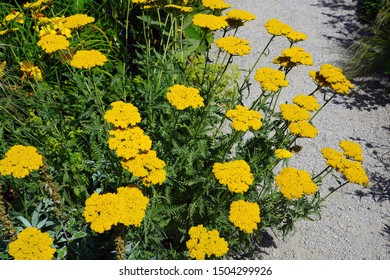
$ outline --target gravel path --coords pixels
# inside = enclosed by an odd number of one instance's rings
[[[315,118],[314,125],[319,129],[319,135],[313,140],[300,139],[298,143],[304,146],[303,150],[290,161],[291,166],[317,172],[326,167],[320,151],[324,147],[332,147],[337,149],[340,140],[349,139],[362,144],[365,159],[364,166],[372,183],[368,190],[359,186],[348,184],[329,198],[322,211],[322,218],[318,221],[302,221],[298,223],[294,234],[282,240],[280,236],[270,232],[264,243],[263,259],[353,259],[357,260],[370,259],[390,259],[390,144],[389,140],[390,124],[390,102],[384,94],[384,86],[379,84],[384,80],[377,80],[365,89],[360,88],[365,82],[354,81],[356,88],[354,93],[346,97],[338,96]],[[323,63],[330,63],[341,68],[347,57],[346,48],[352,43],[360,27],[356,20],[356,0],[224,0],[237,8],[246,10],[256,15],[256,20],[247,24],[236,36],[250,40],[253,53],[234,61],[247,70],[270,38],[263,25],[269,18],[277,18],[309,36],[307,41],[299,43],[302,47],[313,55],[314,63],[313,67],[299,66],[289,74],[290,85],[283,93],[282,102],[287,101],[291,102],[292,97],[299,93],[309,93],[315,86],[307,72],[313,69],[318,70]],[[260,64],[260,66],[272,66],[270,62],[275,56],[280,54],[282,49],[288,47],[286,38],[278,38],[271,47],[271,52]],[[337,182],[329,176],[321,187],[322,194],[326,194],[330,188],[337,186]],[[254,97],[258,91],[258,85],[253,81],[252,92]]]

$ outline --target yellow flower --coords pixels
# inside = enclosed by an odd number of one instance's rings
[[[306,34],[296,31],[290,26],[289,25],[284,23],[277,19],[270,19],[264,25],[268,33],[275,36],[284,36],[290,40],[292,42],[294,42],[306,40],[307,36]]]
[[[92,224],[90,226],[93,231],[100,233],[111,229],[111,227],[121,223],[126,226],[133,225],[139,227],[145,215],[145,212],[149,201],[136,186],[131,185],[127,187],[119,187],[116,194],[111,193],[101,194],[94,193],[85,202],[86,205],[83,214],[85,221]]]
[[[264,90],[269,91],[275,92],[279,90],[281,87],[285,87],[288,86],[288,82],[285,78],[285,74],[281,71],[273,69],[268,67],[264,67],[257,70],[254,79],[259,82],[261,86]]]
[[[337,170],[339,170],[343,169],[345,159],[343,155],[343,153],[333,149],[334,148],[323,148],[321,151],[323,156],[326,160],[326,164],[331,167]]]
[[[290,200],[297,198],[301,198],[304,194],[309,195],[316,193],[318,189],[317,185],[311,180],[311,176],[307,171],[301,170],[296,169],[291,167],[285,167],[275,178],[276,185],[280,187],[280,191],[284,197]]]
[[[253,174],[251,173],[250,166],[243,160],[236,160],[231,162],[221,163],[215,163],[213,166],[212,172],[220,184],[227,185],[228,189],[232,192],[239,193],[243,193],[247,191],[249,187],[253,182]]]
[[[225,239],[219,236],[219,232],[216,229],[208,231],[203,225],[200,225],[191,227],[188,231],[190,238],[186,243],[191,258],[198,260],[203,260],[207,257],[214,255],[217,257],[221,257],[227,253],[229,249],[228,244]]]
[[[32,63],[25,61],[21,62],[18,64],[22,67],[20,69],[23,73],[22,80],[24,80],[26,78],[30,78],[34,80],[39,80],[39,81],[43,80],[42,73],[42,72],[38,67],[33,65]]]
[[[225,28],[229,25],[228,24],[224,17],[204,14],[196,14],[193,18],[193,24],[196,26],[214,31],[217,30]]]
[[[228,110],[226,114],[227,117],[232,119],[232,125],[235,130],[240,131],[246,131],[251,127],[255,130],[257,130],[261,128],[262,124],[261,120],[262,116],[259,111],[251,110],[241,105],[237,105],[235,109]]]
[[[111,103],[112,109],[109,110],[105,112],[104,118],[107,122],[111,123],[116,127],[126,128],[130,125],[133,126],[141,121],[141,117],[137,107],[129,103],[126,103],[122,101],[118,101]]]
[[[16,178],[23,178],[27,176],[31,171],[38,170],[43,164],[43,157],[38,153],[36,148],[31,146],[15,145],[9,149],[5,155],[4,159],[0,160],[0,174],[4,176],[11,175]]]
[[[56,250],[50,246],[53,244],[53,240],[48,233],[43,233],[38,229],[33,227],[31,228],[26,228],[19,233],[16,240],[9,243],[9,254],[16,260],[51,260],[53,257]]]
[[[318,133],[318,129],[311,124],[307,121],[301,120],[303,121],[292,122],[288,127],[291,132],[296,135],[305,138],[314,138],[316,137]]]
[[[183,12],[189,13],[193,11],[192,7],[183,6],[172,4],[167,4],[169,5],[165,5],[164,8],[169,10],[173,10]]]
[[[280,104],[280,111],[282,115],[283,119],[284,119],[291,122],[295,122],[310,119],[310,114],[307,110],[302,108],[295,104]]]
[[[276,149],[275,152],[275,156],[280,159],[286,159],[291,158],[293,154],[288,150],[284,149]]]
[[[24,22],[24,14],[13,10],[10,14],[5,17],[4,20],[7,22],[15,20],[17,22],[23,24]]]
[[[38,41],[37,45],[41,47],[46,53],[52,53],[58,50],[65,50],[69,47],[70,43],[69,42],[63,35],[50,34],[44,36]]]
[[[314,96],[310,96],[301,94],[299,95],[298,95],[293,98],[293,102],[304,109],[308,110],[309,111],[315,111],[319,109],[320,105],[317,100]]]
[[[345,77],[342,70],[336,67],[331,64],[323,64],[318,72],[314,70],[309,72],[309,76],[313,79],[315,83],[322,87],[328,87],[332,89],[337,93],[342,94],[348,94],[354,87],[350,81]]]
[[[253,14],[244,10],[236,9],[231,9],[233,10],[229,10],[226,14],[228,23],[229,23],[230,25],[231,21],[236,22],[234,26],[240,26],[244,25],[245,22],[251,21],[256,19],[256,16]]]
[[[43,4],[49,3],[52,0],[39,0],[37,1],[32,3],[28,2],[26,2],[23,6],[23,8],[30,9],[38,8]]]
[[[204,106],[203,99],[199,94],[199,90],[195,88],[191,87],[187,87],[183,85],[181,85],[177,84],[169,88],[169,92],[167,94],[167,98],[170,104],[179,110],[183,110],[189,107],[195,108],[202,107]]]
[[[90,23],[94,22],[95,20],[94,18],[89,16],[85,14],[76,14],[68,17],[66,17],[62,20],[63,26],[64,27],[70,29],[75,29],[81,27]]]
[[[237,55],[242,56],[250,53],[251,49],[249,45],[249,41],[233,36],[226,36],[228,37],[223,37],[216,40],[215,43],[219,48],[228,53],[232,55]]]
[[[106,56],[101,53],[100,51],[96,50],[79,50],[79,52],[78,50],[71,61],[70,60],[70,65],[76,68],[79,68],[90,69],[96,66],[103,66],[106,61],[107,63],[107,59]]]
[[[358,143],[351,141],[346,140],[342,140],[339,144],[340,148],[342,148],[344,152],[344,155],[349,157],[357,161],[362,162],[364,161],[362,148],[361,147]]]
[[[253,231],[257,229],[257,225],[260,221],[260,208],[258,204],[253,202],[247,202],[243,200],[239,200],[237,201],[233,201],[230,206],[229,219],[234,225],[249,234],[253,233]]]
[[[16,31],[20,29],[18,28],[10,28],[12,29],[1,30],[0,32],[0,36],[5,35],[14,31]]]
[[[313,65],[312,57],[310,53],[305,52],[303,48],[295,46],[290,48],[289,48],[282,51],[282,55],[275,58],[273,62],[273,63],[278,64],[286,68],[290,68],[295,66],[299,64],[304,65],[309,65],[307,66]]]
[[[210,9],[214,11],[215,10],[221,10],[226,9],[231,7],[231,5],[226,3],[222,0],[201,0],[203,6]]]
[[[141,128],[137,127],[132,127],[134,128],[118,129],[110,130],[109,133],[111,137],[110,137],[108,141],[108,145],[111,150],[114,150],[119,157],[123,157],[125,159],[130,159],[135,157],[139,154],[150,150],[152,145],[152,141],[148,136],[144,134],[144,132]]]
[[[4,75],[4,71],[7,63],[5,62],[7,61],[4,61],[0,63],[0,77],[1,79]]]

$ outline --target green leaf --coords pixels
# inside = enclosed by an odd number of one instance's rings
[[[75,240],[76,239],[82,238],[88,235],[84,232],[78,231],[79,232],[75,232],[72,237],[71,239]]]
[[[39,229],[46,225],[46,223],[48,219],[49,218],[45,218],[45,219],[39,222],[39,223],[35,226]]]
[[[57,249],[57,259],[61,260],[64,259],[67,254],[67,248],[65,245],[64,247]]]
[[[25,227],[33,227],[31,223],[26,219],[22,216],[18,216],[17,219],[18,219],[23,223]]]

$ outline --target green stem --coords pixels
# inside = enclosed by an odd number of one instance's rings
[[[313,180],[321,176],[323,173],[328,172],[329,174],[329,171],[331,168],[332,167],[328,166],[325,168],[318,174],[314,177],[311,179]]]
[[[347,181],[341,184],[336,188],[328,194],[323,198],[322,197],[321,202],[325,201],[327,198],[335,192],[348,183],[350,182]]]
[[[313,120],[318,113],[336,96],[337,93],[335,93],[327,100],[326,101],[319,109],[320,110],[317,110],[315,114],[310,118],[309,122]]]

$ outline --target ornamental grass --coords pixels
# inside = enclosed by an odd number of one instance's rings
[[[90,0],[74,5],[73,1],[38,1],[17,6],[0,2],[0,37],[3,43],[0,48],[0,259],[55,259],[59,260],[102,259],[219,259],[258,258],[262,237],[268,229],[285,235],[294,231],[297,220],[319,218],[322,204],[332,194],[321,188],[322,180],[331,173],[338,177],[334,182],[336,190],[349,183],[368,187],[369,180],[365,172],[363,151],[357,143],[347,140],[341,141],[339,150],[325,146],[317,152],[324,155],[323,167],[313,166],[312,170],[300,170],[290,164],[301,138],[314,138],[321,133],[313,124],[313,120],[336,94],[348,94],[353,86],[340,69],[330,64],[316,65],[315,55],[305,52],[298,42],[311,38],[276,18],[261,22],[248,11],[236,9],[222,0],[180,1],[174,4],[158,0],[104,1],[98,6]],[[297,93],[287,104],[280,104],[279,95],[289,86],[290,74],[297,67],[304,69],[309,64],[320,70],[307,71],[313,91]],[[236,38],[237,30],[251,25],[259,30],[264,27],[270,38],[261,51],[251,49],[249,38]],[[269,65],[262,62],[277,36],[285,43],[285,50]],[[240,70],[235,64],[236,58],[250,53],[258,56],[248,70]],[[318,92],[322,88],[327,100],[318,99]],[[252,78],[259,86],[255,91],[250,85]]]

